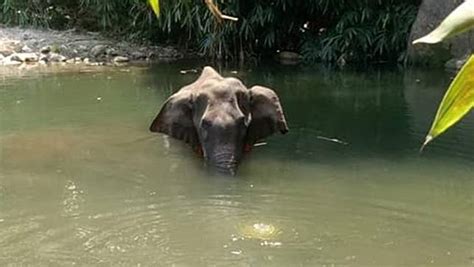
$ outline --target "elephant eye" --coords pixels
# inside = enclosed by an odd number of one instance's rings
[[[201,122],[201,127],[204,129],[208,129],[212,126],[212,122],[211,121],[207,119],[203,119]]]

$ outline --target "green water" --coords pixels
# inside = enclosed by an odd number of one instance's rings
[[[184,62],[151,66],[94,69],[79,67],[54,72],[50,69],[12,70],[0,72],[0,265],[83,266],[99,265],[112,266],[472,266],[474,262],[474,119],[472,115],[431,145],[420,156],[418,151],[441,96],[453,75],[442,71],[394,70],[337,71],[321,68],[272,66],[244,68],[221,68],[223,74],[239,76],[247,85],[260,84],[274,88],[280,96],[290,128],[289,135],[269,137],[267,145],[256,148],[245,158],[236,177],[209,176],[200,159],[184,144],[147,131],[148,126],[167,97],[181,86],[194,80],[197,74],[180,74],[179,70],[202,67],[199,63]],[[326,138],[335,138],[342,142],[330,142]]]

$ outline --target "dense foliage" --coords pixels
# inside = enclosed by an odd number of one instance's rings
[[[416,16],[418,1],[402,0],[310,0],[303,1],[287,0],[263,0],[217,1],[223,13],[239,17],[239,22],[226,22],[219,25],[202,1],[182,0],[160,0],[161,14],[159,21],[154,15],[144,0],[3,0],[0,22],[8,24],[40,26],[54,28],[69,28],[74,27],[89,30],[99,30],[109,33],[158,42],[173,42],[179,45],[197,49],[209,56],[232,59],[271,55],[280,50],[298,51],[309,61],[379,61],[403,59],[410,27]]]

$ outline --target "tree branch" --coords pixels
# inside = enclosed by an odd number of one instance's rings
[[[210,11],[217,19],[219,23],[222,23],[224,19],[225,20],[238,21],[238,18],[222,14],[221,12],[213,0],[205,0],[205,2],[208,7]]]

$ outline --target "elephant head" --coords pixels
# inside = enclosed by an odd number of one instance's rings
[[[247,89],[240,80],[233,78],[224,78],[211,67],[205,67],[200,76],[195,82],[184,87],[168,98],[161,110],[150,126],[150,131],[163,133],[192,145],[195,149],[199,149],[210,166],[222,173],[234,175],[237,167],[242,158],[245,146],[251,146],[259,140],[278,132],[284,134],[289,131],[279,99],[273,90],[261,86],[257,86]]]

